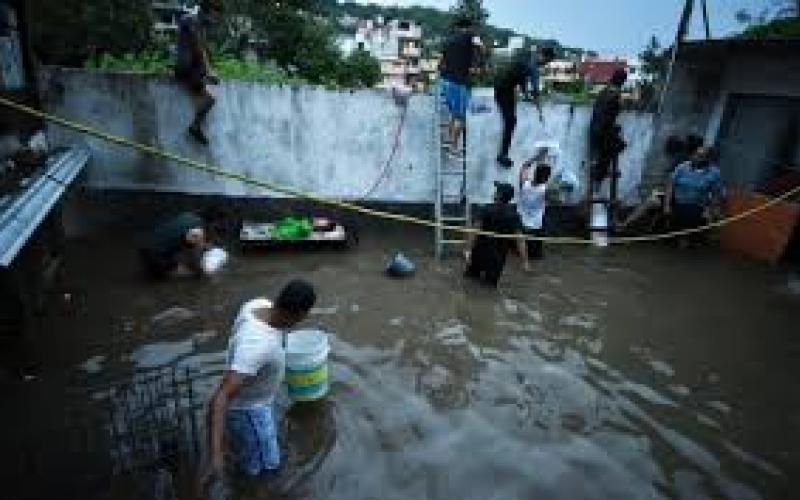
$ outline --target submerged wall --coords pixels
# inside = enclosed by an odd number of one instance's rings
[[[47,111],[128,138],[253,177],[331,197],[360,201],[380,177],[391,151],[402,113],[390,94],[383,91],[332,91],[310,87],[269,86],[240,82],[225,82],[217,88],[218,101],[208,120],[209,147],[198,146],[184,132],[193,112],[190,98],[168,78],[47,68],[40,77],[42,100]],[[86,179],[89,188],[106,189],[149,190],[248,197],[276,195],[264,190],[189,169],[93,138],[86,138],[94,154]],[[366,201],[432,203],[435,190],[434,101],[431,95],[414,95],[410,100],[397,153],[386,177]],[[563,152],[557,168],[571,169],[582,181],[590,108],[556,105],[545,108],[545,128],[540,125],[529,105],[521,103],[512,156],[519,163],[532,153],[534,140],[553,139],[561,142]],[[500,119],[494,110],[490,94],[475,99],[490,104],[488,112],[472,114],[469,120],[470,197],[477,202],[489,201],[495,179],[516,179],[516,171],[499,170],[494,161],[501,131]],[[626,114],[622,120],[629,147],[621,159],[622,179],[621,194],[631,201],[635,196],[652,131],[652,117],[648,114]],[[49,138],[57,145],[77,139],[76,133],[52,125]]]

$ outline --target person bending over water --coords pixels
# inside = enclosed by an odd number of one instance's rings
[[[202,217],[192,212],[185,212],[159,224],[147,238],[144,244],[140,249],[140,256],[145,272],[153,279],[165,279],[171,277],[201,276],[205,275],[202,264],[203,253],[210,248],[210,242],[213,238],[216,226],[223,216],[215,211],[208,211]]]

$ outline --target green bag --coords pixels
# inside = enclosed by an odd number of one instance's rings
[[[299,217],[287,217],[275,223],[273,230],[273,234],[280,239],[303,239],[308,237],[313,231],[313,225],[311,219]]]

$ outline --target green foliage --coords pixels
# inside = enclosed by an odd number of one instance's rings
[[[108,71],[129,72],[153,74],[165,74],[170,72],[172,63],[163,52],[155,50],[147,50],[137,54],[127,53],[117,56],[107,53],[90,56],[86,61],[84,65],[87,69],[98,69]]]
[[[225,53],[212,53],[211,58],[211,64],[217,74],[223,79],[277,84],[304,83],[302,79],[292,76],[286,71],[279,68],[254,61],[247,61]],[[139,54],[126,53],[120,56],[115,56],[107,53],[89,58],[84,66],[89,69],[118,72],[128,72],[148,74],[170,74],[172,69],[172,62],[163,52],[153,51],[145,51]]]
[[[382,75],[379,61],[370,55],[367,51],[361,50],[357,50],[344,60],[340,67],[337,77],[338,84],[343,87],[351,88],[366,87],[373,87],[382,80]]]
[[[642,70],[644,74],[651,82],[656,82],[664,79],[668,70],[669,62],[669,51],[661,47],[657,37],[652,36],[648,44],[640,54],[639,57],[642,62]]]
[[[740,36],[744,38],[760,39],[777,38],[800,38],[800,17],[777,19],[763,24],[753,25],[747,28]]]
[[[31,35],[33,48],[40,60],[46,64],[57,64],[71,66],[81,66],[87,58],[96,53],[106,53],[118,56],[130,52],[137,53],[147,48],[152,41],[150,0],[30,0],[28,8],[31,13]]]
[[[484,9],[482,0],[458,0],[457,4],[451,11],[456,19],[468,20],[473,23],[474,26],[481,28],[484,26],[488,17],[488,12]]]
[[[554,82],[552,85],[552,89],[557,92],[574,96],[589,96],[589,88],[587,84],[584,80],[580,79],[573,82]]]
[[[268,65],[255,61],[243,60],[228,54],[214,54],[211,59],[211,64],[215,71],[222,79],[229,80],[235,80],[276,84],[281,84],[304,83],[303,79],[292,75],[285,70],[273,65]]]
[[[640,54],[639,57],[642,62],[642,71],[645,77],[641,85],[641,105],[645,110],[655,106],[657,98],[663,87],[669,67],[670,57],[670,53],[668,49],[662,48],[657,38],[653,35],[648,44]]]

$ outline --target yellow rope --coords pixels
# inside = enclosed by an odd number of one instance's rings
[[[4,98],[0,96],[0,104],[18,111],[112,143],[128,147],[147,154],[169,160],[208,173],[295,197],[309,200],[322,204],[374,217],[461,233],[499,238],[518,239],[516,235],[502,234],[485,231],[474,228],[439,224],[433,221],[395,213],[371,209],[352,203],[326,198],[316,193],[306,192],[257,179],[228,170],[217,167],[144,144],[137,143],[126,138],[107,133],[90,126],[49,114]],[[763,204],[733,216],[695,228],[659,234],[633,237],[616,237],[608,239],[610,244],[617,245],[658,241],[700,233],[725,226],[762,212],[800,193],[800,185],[778,197],[771,199]],[[529,240],[537,240],[552,244],[592,245],[593,241],[589,239],[569,237],[525,237]]]

